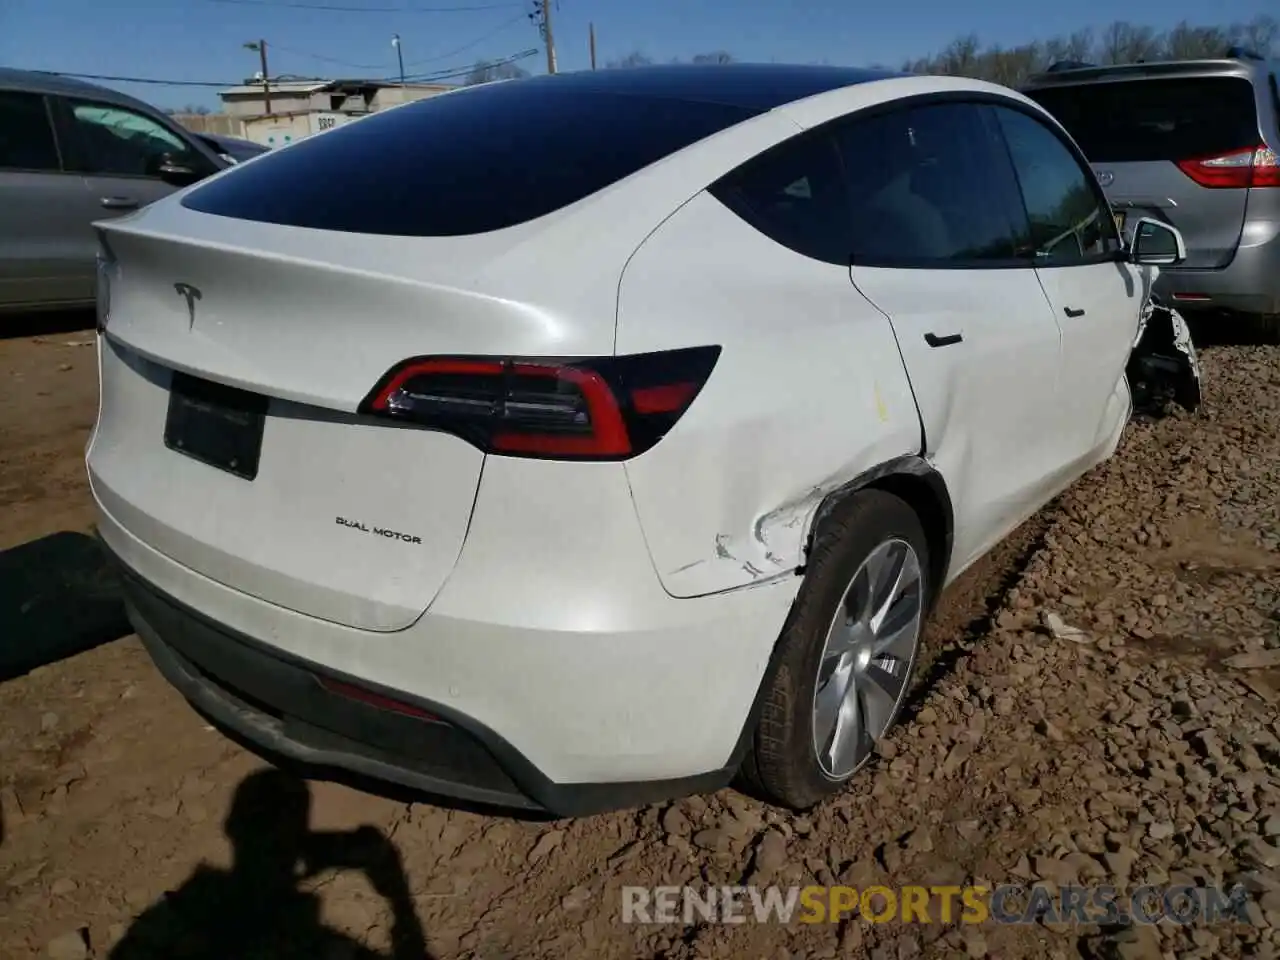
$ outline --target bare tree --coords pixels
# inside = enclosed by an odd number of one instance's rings
[[[1124,21],[1115,21],[1103,31],[1100,50],[1102,61],[1107,64],[1122,64],[1157,59],[1162,55],[1161,37],[1153,28]]]
[[[1179,23],[1166,34],[1163,45],[1163,56],[1168,59],[1194,59],[1218,57],[1223,55],[1230,43],[1227,31],[1219,27],[1211,26],[1193,26],[1184,20]]]
[[[1233,24],[1227,31],[1230,40],[1260,54],[1265,57],[1276,57],[1280,48],[1280,22],[1268,15],[1260,15],[1245,23]]]
[[[627,68],[652,65],[653,61],[650,57],[637,50],[636,50],[617,60],[610,61],[605,64],[606,68],[614,69]]]

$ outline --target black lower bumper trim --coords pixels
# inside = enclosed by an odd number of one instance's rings
[[[485,805],[564,816],[580,816],[721,788],[730,782],[748,744],[754,710],[731,761],[725,768],[689,778],[621,783],[564,784],[552,782],[510,744],[478,722],[447,707],[303,660],[231,630],[160,592],[120,562],[126,609],[133,625],[159,670],[201,714],[266,754],[317,767],[329,767],[432,794]],[[320,683],[323,676],[417,708],[440,719],[427,720],[388,710],[336,693]],[[573,709],[560,704],[550,709]]]

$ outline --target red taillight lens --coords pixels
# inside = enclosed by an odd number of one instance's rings
[[[1280,160],[1275,152],[1264,144],[1226,154],[1179,161],[1177,165],[1186,175],[1202,186],[1214,188],[1239,188],[1280,186]]]
[[[711,346],[620,357],[562,361],[461,357],[410,358],[389,371],[361,405],[361,412],[452,432],[490,453],[556,459],[626,459],[648,450],[675,425],[701,390],[719,357],[720,347]]]

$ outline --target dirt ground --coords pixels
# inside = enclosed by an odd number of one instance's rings
[[[157,958],[210,956],[249,928],[272,926],[279,934],[247,957],[621,958],[978,957],[1275,957],[1280,928],[1280,350],[1222,346],[1204,352],[1206,406],[1202,414],[1131,425],[1120,453],[1035,518],[948,593],[928,637],[928,656],[906,718],[849,790],[804,817],[779,812],[734,791],[574,821],[539,822],[455,809],[277,772],[206,725],[158,676],[135,637],[122,638],[0,684],[0,958]],[[837,924],[623,924],[623,885],[1027,883],[1245,884],[1250,922],[1116,930],[1073,924],[872,924],[856,917]],[[0,551],[62,531],[92,530],[81,455],[97,404],[94,351],[84,331],[0,339]]]

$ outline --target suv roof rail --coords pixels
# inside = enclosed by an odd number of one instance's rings
[[[1062,60],[1053,62],[1046,70],[1045,73],[1054,73],[1069,70],[1093,67],[1095,65],[1087,62],[1074,60]]]
[[[1229,59],[1244,59],[1258,61],[1262,61],[1266,59],[1257,51],[1240,45],[1232,45],[1227,50],[1225,56]]]

